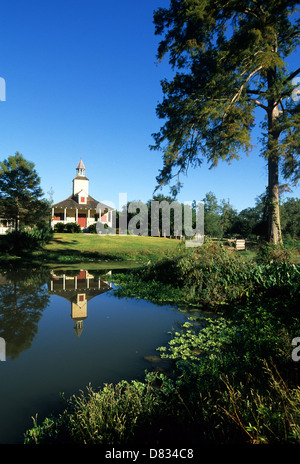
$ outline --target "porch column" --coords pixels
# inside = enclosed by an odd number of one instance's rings
[[[75,222],[78,223],[78,210],[76,207],[75,214]]]
[[[89,226],[90,222],[90,209],[88,209],[87,220],[87,226]]]
[[[66,216],[67,216],[66,212],[66,208],[64,208],[64,223],[66,223]]]

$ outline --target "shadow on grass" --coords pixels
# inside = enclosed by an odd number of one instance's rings
[[[5,266],[15,263],[21,263],[25,266],[30,266],[53,264],[73,264],[84,262],[88,263],[97,262],[124,262],[127,260],[124,256],[106,253],[91,252],[74,250],[53,251],[41,250],[24,252],[14,255],[7,253],[0,253],[0,265]]]
[[[64,245],[71,245],[75,243],[77,241],[75,240],[68,241],[61,239],[63,238],[51,238],[51,244],[53,243],[61,245],[63,244]]]
[[[84,262],[105,261],[126,261],[122,255],[118,255],[106,253],[96,252],[81,251],[74,249],[68,249],[70,250],[56,251],[43,250],[34,253],[32,257],[34,260],[38,260],[42,262],[53,263],[60,263],[81,262],[86,261]]]

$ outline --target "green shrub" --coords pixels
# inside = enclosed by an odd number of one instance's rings
[[[61,222],[58,222],[54,227],[54,232],[59,233],[81,233],[82,231],[80,226],[76,223],[69,223],[65,224]]]
[[[90,233],[96,234],[97,232],[96,227],[96,223],[95,224],[91,224],[89,227],[88,225],[87,232]]]
[[[51,240],[52,236],[52,232],[51,228],[47,224],[43,224],[38,227],[33,227],[32,229],[28,229],[14,230],[7,233],[5,237],[5,247],[6,251],[13,253],[18,254],[36,249],[46,244]]]
[[[299,287],[299,278],[300,274],[299,267],[286,261],[278,260],[268,260],[264,263],[250,262],[245,261],[236,251],[231,251],[219,244],[209,243],[192,252],[183,250],[177,255],[170,258],[165,258],[153,264],[124,276],[114,276],[119,286],[118,295],[137,296],[149,299],[155,302],[173,302],[174,304],[205,305],[210,307],[244,301],[261,293],[268,292],[274,295],[284,291],[290,294],[295,293]]]
[[[76,223],[67,223],[65,228],[65,232],[68,233],[81,233],[82,231],[80,225]]]
[[[234,385],[228,380],[228,376],[224,377],[225,390],[222,396],[222,405],[220,409],[228,418],[242,430],[250,443],[257,444],[300,444],[300,387],[290,388],[289,387],[275,368],[271,369],[265,362],[265,369],[269,378],[269,385],[262,393],[258,390],[253,381],[249,388],[245,389],[245,385],[242,383]]]
[[[288,262],[290,259],[290,253],[287,248],[282,245],[269,243],[265,243],[259,247],[257,254],[256,261],[263,264],[271,263],[275,263]]]
[[[41,425],[36,424],[38,419],[34,418],[34,427],[25,433],[25,444],[59,443],[106,444],[114,445],[126,443],[132,439],[136,430],[144,429],[146,433],[152,422],[159,414],[162,406],[163,398],[150,382],[122,381],[115,385],[111,384],[104,385],[102,389],[95,391],[89,386],[86,394],[74,395],[67,400],[66,408],[55,421],[53,418],[46,418]]]
[[[61,233],[65,232],[65,224],[61,222],[59,222],[54,225],[53,229],[55,233]]]

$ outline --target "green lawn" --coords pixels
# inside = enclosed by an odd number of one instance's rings
[[[53,238],[49,244],[44,247],[42,251],[34,253],[35,257],[51,262],[63,263],[85,261],[91,262],[94,261],[132,261],[145,262],[149,260],[155,260],[165,255],[168,255],[176,250],[181,242],[178,240],[171,240],[166,238],[135,236],[110,236],[108,235],[102,236],[95,234],[54,234]]]
[[[23,254],[21,258],[7,253],[3,247],[4,236],[0,236],[0,264],[5,266],[10,262],[18,262],[24,265],[34,265],[77,266],[85,264],[89,264],[89,269],[92,265],[98,267],[109,263],[110,267],[120,267],[120,263],[125,268],[132,266],[141,265],[150,261],[155,261],[165,256],[170,256],[181,247],[185,249],[184,245],[181,241],[173,239],[155,237],[133,236],[113,236],[109,235],[87,234],[56,233],[49,244],[36,251]],[[300,249],[299,242],[295,241],[288,247],[291,254],[292,262],[296,263],[300,263]],[[257,245],[249,244],[246,251],[238,252],[243,256],[246,261],[255,260],[257,252]]]

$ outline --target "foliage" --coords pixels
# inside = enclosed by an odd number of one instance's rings
[[[281,208],[281,217],[282,231],[284,235],[289,237],[293,239],[300,238],[300,198],[288,198],[282,203]]]
[[[174,363],[176,388],[180,389],[186,408],[192,410],[194,426],[199,422],[199,417],[212,415],[208,420],[207,427],[223,429],[225,442],[233,443],[238,429],[241,434],[238,439],[242,442],[257,443],[300,443],[299,402],[299,387],[292,387],[298,377],[294,377],[290,359],[290,341],[298,327],[297,315],[299,303],[299,288],[297,295],[290,292],[288,301],[281,297],[272,299],[268,298],[254,300],[243,306],[234,306],[229,313],[215,317],[206,316],[191,317],[189,322],[183,324],[181,330],[175,332],[167,347],[158,348],[162,357],[169,359]],[[205,394],[205,402],[199,400]]]
[[[292,79],[299,74],[300,68],[289,71],[285,60],[299,45],[299,19],[295,19],[296,1],[272,1],[263,6],[255,1],[229,2],[204,1],[199,0],[179,2],[172,0],[168,8],[158,8],[154,14],[155,32],[162,37],[157,54],[160,61],[168,54],[170,64],[176,72],[172,80],[162,82],[163,100],[157,107],[157,116],[165,122],[160,131],[154,135],[155,145],[151,148],[163,150],[163,167],[157,177],[158,188],[170,183],[174,177],[192,167],[199,167],[206,159],[212,168],[221,160],[229,162],[240,157],[240,151],[250,152],[252,148],[251,133],[255,123],[257,107],[265,112],[262,124],[262,154],[268,161],[268,237],[268,241],[280,242],[279,197],[278,173],[280,168],[285,179],[296,183],[299,176],[299,149],[300,145],[299,128],[299,103],[290,97],[294,89]],[[180,181],[173,190],[180,190]]]
[[[299,406],[300,402],[300,387],[290,388],[278,372],[276,368],[270,368],[266,362],[264,368],[269,376],[269,386],[262,395],[253,384],[246,394],[244,384],[232,385],[226,376],[224,380],[225,387],[224,402],[222,409],[229,418],[241,428],[245,431],[251,443],[260,444],[300,444],[300,410]]]
[[[49,243],[53,236],[51,228],[47,224],[43,223],[39,226],[36,226],[32,228],[23,228],[19,230],[13,230],[7,233],[4,239],[5,244],[4,248],[6,252],[14,253],[17,255],[30,251],[37,249]]]
[[[190,205],[181,203],[170,196],[154,195],[152,199],[148,200],[146,204],[140,201],[136,201],[128,202],[116,216],[116,228],[118,232],[121,225],[122,233],[126,232],[130,234],[139,234],[143,236],[180,237],[181,236],[191,236],[195,227],[197,215],[197,206],[195,201]],[[187,224],[184,220],[188,212],[191,216],[191,224]]]
[[[40,184],[40,179],[35,169],[34,163],[27,161],[22,154],[16,152],[15,156],[11,156],[6,160],[0,163],[0,211],[2,217],[11,218],[15,220],[16,230],[21,226],[40,224],[41,220],[46,220],[50,215],[50,207],[49,202],[41,198],[43,194]]]
[[[260,195],[255,200],[255,206],[246,208],[239,212],[234,209],[229,200],[222,199],[218,200],[214,192],[211,191],[207,192],[202,200],[204,203],[204,231],[206,236],[220,238],[226,236],[238,236],[242,238],[267,239],[267,221],[268,201],[267,188],[266,191]],[[154,195],[152,199],[147,202],[148,212],[148,229],[144,223],[145,232],[149,235],[153,234],[153,230],[158,236],[164,236],[165,231],[167,236],[176,236],[175,223],[179,224],[184,236],[189,235],[185,229],[184,218],[186,214],[184,210],[185,205],[180,203],[170,196],[158,195]],[[300,228],[299,222],[300,214],[300,201],[296,198],[290,198],[281,203],[280,214],[282,226],[282,231],[284,238],[297,238]],[[152,213],[151,206],[152,201],[159,203],[160,207],[165,203],[170,206],[170,226],[169,230],[163,225],[161,208],[157,219]],[[126,212],[127,228],[137,213],[129,210],[130,202],[117,217],[117,226],[121,217]],[[195,228],[196,220],[196,202],[191,206],[192,218],[192,227]],[[89,231],[96,232],[96,225],[88,227]],[[140,202],[136,202],[136,207],[139,203]]]
[[[285,250],[278,255],[276,259],[267,252],[261,251],[264,256],[262,261],[249,263],[244,260],[241,255],[215,242],[208,242],[192,251],[181,248],[179,252],[171,257],[167,257],[153,264],[137,270],[128,275],[113,276],[114,281],[119,284],[117,291],[118,296],[134,296],[139,295],[158,303],[168,302],[172,300],[177,304],[213,307],[217,305],[227,305],[233,302],[245,301],[256,294],[262,293],[275,294],[297,288],[299,284],[299,270],[296,266],[280,259],[283,252],[285,259],[287,254]]]
[[[230,345],[235,336],[237,331],[235,327],[223,317],[213,318],[207,317],[190,317],[190,322],[186,322],[182,324],[181,332],[175,331],[168,347],[169,352],[166,354],[167,347],[159,347],[158,351],[162,352],[161,357],[176,360],[191,361],[195,361],[202,357],[204,353],[208,355],[209,359],[215,359],[221,354],[225,347]],[[197,321],[197,331],[195,331],[195,321]]]
[[[146,430],[151,426],[152,420],[158,415],[163,403],[163,397],[149,382],[121,381],[115,385],[105,384],[102,389],[95,391],[89,386],[87,390],[87,394],[73,395],[67,402],[65,410],[56,421],[48,417],[40,427],[34,419],[34,427],[25,434],[25,444],[58,443],[109,444],[113,445],[129,443],[138,427]]]
[[[61,222],[57,222],[59,223],[55,224],[54,229],[53,229],[55,233],[81,233],[82,231],[80,225],[79,225],[76,223],[69,223],[65,224]]]
[[[202,201],[204,202],[204,231],[206,236],[221,238],[222,237],[238,236],[242,238],[250,238],[267,240],[267,220],[268,198],[267,191],[260,195],[255,200],[255,206],[246,208],[239,212],[235,210],[228,200],[223,199],[218,200],[214,192],[210,191],[206,193]],[[282,231],[284,238],[297,238],[300,230],[300,200],[296,198],[290,198],[281,203],[280,214],[282,227]],[[182,231],[185,232],[183,219],[185,214],[183,209],[184,205],[177,202],[172,198],[161,195],[157,195],[147,202],[148,210],[148,232],[151,236],[151,222],[155,224],[155,219],[151,214],[151,201],[158,201],[161,205],[164,200],[170,205],[173,203],[179,205],[177,216],[180,211],[179,223],[182,223]],[[174,211],[172,207],[170,210],[170,232],[171,236],[175,236],[174,221]],[[162,216],[160,211],[157,227],[160,236],[164,236],[162,224]],[[127,225],[134,216],[134,214],[128,212],[128,204],[127,206]],[[193,205],[192,210],[193,219],[192,226],[195,227],[195,209]]]
[[[261,245],[260,246],[257,253],[256,261],[259,263],[270,263],[270,262],[274,263],[288,262],[290,259],[290,253],[287,248],[281,245],[278,245],[270,243],[265,243]]]
[[[300,443],[299,402],[300,395],[298,387],[288,386],[295,380],[291,374],[290,361],[290,341],[294,331],[298,329],[297,318],[299,303],[299,293],[289,301],[284,298],[254,300],[245,305],[233,305],[230,311],[216,316],[208,315],[190,317],[173,335],[166,347],[160,347],[161,356],[170,360],[170,369],[167,373],[147,372],[143,382],[120,382],[114,386],[106,385],[97,391],[88,388],[88,393],[73,396],[67,403],[65,410],[56,418],[46,418],[40,426],[34,418],[34,427],[26,432],[25,443],[97,443],[110,445],[136,443],[169,443],[171,439],[183,444],[190,443]]]
[[[93,225],[89,225],[87,229],[87,232],[90,233],[96,234],[97,232],[96,224],[91,224]]]
[[[170,438],[179,442],[214,443],[300,443],[299,402],[300,395],[297,380],[290,363],[291,339],[298,333],[299,291],[299,267],[290,264],[287,260],[277,261],[267,258],[261,263],[246,263],[236,254],[215,243],[209,242],[199,249],[189,253],[185,248],[178,250],[176,257],[163,259],[158,263],[122,276],[117,276],[121,289],[125,281],[125,290],[134,294],[163,300],[164,289],[170,302],[176,303],[192,283],[203,282],[197,291],[193,291],[193,298],[211,300],[215,312],[195,314],[173,332],[167,346],[159,347],[160,356],[170,362],[167,373],[147,372],[143,381],[122,381],[114,385],[106,385],[95,392],[89,387],[86,394],[75,395],[69,399],[63,412],[57,417],[46,418],[39,426],[35,418],[33,428],[26,432],[25,443],[94,443],[116,445],[135,443],[169,443]],[[224,287],[229,284],[236,286],[239,279],[242,283],[238,290],[248,297],[241,299],[239,292],[232,299],[232,289],[227,293]],[[220,306],[221,295],[225,304]],[[131,275],[135,276],[133,280],[127,278]],[[219,290],[215,293],[213,287]]]
[[[217,199],[213,193],[214,192],[210,192],[205,195],[204,202],[204,232],[206,236],[219,237],[223,236],[221,225],[221,209],[217,202]]]

